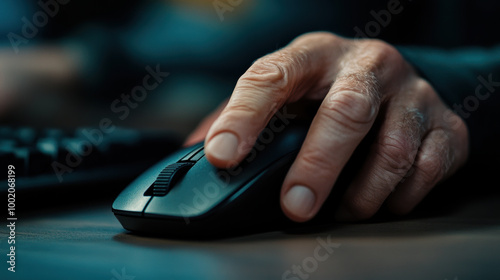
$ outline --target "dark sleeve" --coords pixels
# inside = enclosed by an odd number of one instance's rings
[[[429,81],[447,105],[466,122],[469,130],[471,159],[497,158],[500,154],[500,46],[488,49],[474,48],[453,50],[449,51],[417,47],[402,47],[398,48],[407,61],[415,67],[422,77]]]

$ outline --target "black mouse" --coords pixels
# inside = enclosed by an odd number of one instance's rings
[[[279,200],[282,183],[288,170],[298,153],[307,133],[310,122],[299,120],[287,120],[283,122],[276,119],[262,131],[253,148],[240,165],[230,169],[219,169],[210,164],[205,157],[202,143],[178,151],[165,158],[145,172],[122,191],[113,203],[112,210],[124,228],[133,232],[178,237],[208,238],[221,236],[252,233],[297,227],[298,223],[291,222],[282,212]],[[324,206],[312,223],[325,217],[330,222],[332,209],[323,211]],[[330,208],[337,203],[327,202]],[[301,223],[306,226],[311,223]]]

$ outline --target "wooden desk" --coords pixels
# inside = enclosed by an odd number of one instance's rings
[[[4,224],[1,229],[1,242],[2,256],[0,279],[86,279],[126,280],[160,279],[282,279],[316,279],[440,279],[500,279],[500,194],[466,197],[455,210],[431,216],[420,214],[397,221],[336,225],[306,233],[292,233],[274,232],[214,241],[185,241],[135,236],[126,232],[114,217],[110,209],[112,196],[99,201],[85,202],[86,206],[79,204],[65,206],[61,209],[27,212],[19,218],[17,230],[16,273],[8,272],[6,263],[7,231]],[[318,237],[326,243],[329,237],[333,244],[329,252],[321,246]],[[292,269],[293,265],[302,267],[303,275],[293,274]]]

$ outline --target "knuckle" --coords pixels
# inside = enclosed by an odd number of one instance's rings
[[[416,91],[421,92],[430,92],[435,90],[433,88],[428,81],[420,77],[419,77],[415,79],[415,85]]]
[[[403,113],[400,120],[398,125],[399,129],[409,143],[415,150],[420,145],[421,141],[420,139],[427,129],[428,125],[428,119],[425,113],[420,110],[416,108],[407,108]]]
[[[335,170],[340,170],[340,166],[337,166],[329,160],[328,153],[320,149],[302,149],[304,150],[300,156],[300,160],[302,168],[310,174],[315,174],[320,177],[330,177],[331,173],[337,172]]]
[[[426,186],[431,187],[438,183],[444,177],[448,170],[451,164],[451,160],[448,155],[443,155],[442,152],[433,151],[420,154],[418,159],[415,164],[415,167],[419,174],[420,178],[424,183],[423,185]]]
[[[452,142],[456,144],[458,148],[457,152],[463,154],[463,159],[467,158],[469,151],[468,152],[469,146],[469,131],[467,126],[464,120],[458,115],[450,109],[446,108],[448,109],[443,110],[440,122],[440,125],[448,130],[455,136]],[[447,138],[443,140],[448,140]]]
[[[250,82],[251,84],[271,86],[281,85],[286,83],[287,73],[286,74],[287,69],[283,61],[279,61],[275,56],[266,56],[259,59],[241,76],[239,80],[243,82]]]
[[[416,92],[420,95],[424,96],[429,99],[430,99],[430,101],[438,102],[438,96],[436,92],[430,83],[426,80],[420,77],[417,77],[414,82],[413,87],[415,92]]]
[[[444,171],[442,165],[441,160],[435,157],[434,156],[434,160],[430,160],[422,161],[426,163],[424,163],[416,165],[416,169],[419,170],[419,173],[423,182],[424,182],[423,186],[427,186],[429,187],[434,185],[440,181],[443,177],[444,175]]]
[[[461,139],[468,139],[468,129],[466,124],[465,123],[465,122],[460,116],[456,115],[457,119],[457,125],[454,131],[459,137]]]
[[[389,62],[393,63],[399,61],[405,61],[397,49],[393,46],[381,40],[377,39],[370,39],[365,41],[365,47],[371,50],[369,53],[373,60],[371,60],[377,64]]]
[[[356,68],[349,72],[345,72],[340,73],[336,80],[332,89],[333,92],[350,91],[358,92],[361,94],[366,95],[372,97],[376,101],[380,101],[380,83],[379,79],[374,71],[368,66],[361,66],[361,68]]]
[[[229,104],[228,104],[224,111],[224,115],[231,114],[250,114],[257,113],[259,112],[259,108],[252,102],[240,102],[236,101]]]
[[[366,72],[373,72],[379,77],[394,77],[409,72],[411,68],[409,68],[407,63],[397,49],[391,45],[380,40],[374,39],[368,39],[360,42],[354,49],[355,51],[348,58],[354,58],[359,61],[360,67]]]
[[[314,32],[309,32],[301,35],[292,41],[292,45],[294,43],[306,42],[313,41],[320,41],[318,40],[324,41],[322,40],[328,41],[333,43],[337,42],[342,39],[341,37],[334,34],[330,32],[318,31]]]
[[[413,165],[414,159],[416,152],[416,148],[413,147],[413,143],[407,139],[403,136],[393,135],[389,135],[384,137],[378,142],[377,142],[375,147],[377,155],[380,157],[382,169],[392,174],[402,177],[404,177],[408,171]]]
[[[306,47],[297,46],[286,48],[258,59],[238,80],[238,89],[243,90],[248,89],[265,91],[269,98],[281,102],[288,98],[293,91],[298,85],[299,81],[297,79],[303,69],[309,69],[308,63],[310,54]]]
[[[249,126],[259,125],[262,118],[261,108],[254,102],[245,102],[244,100],[238,101],[240,100],[229,103],[219,117],[217,121],[223,126],[235,126],[238,121],[245,120]]]
[[[378,105],[374,102],[366,95],[352,91],[346,91],[339,92],[328,97],[324,101],[322,107],[324,112],[328,118],[344,127],[355,131],[359,130],[359,126],[363,126],[371,124],[374,120],[376,111]]]
[[[440,144],[447,143],[451,142],[456,148],[455,152],[457,156],[461,161],[465,162],[469,155],[469,131],[467,126],[464,120],[459,116],[448,109],[448,110],[443,113],[443,119],[445,127],[449,130],[451,134],[455,136],[451,140],[449,136],[445,138],[444,135],[437,139],[442,141],[435,141]]]

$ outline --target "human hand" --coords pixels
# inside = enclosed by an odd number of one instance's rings
[[[243,160],[249,150],[243,147],[252,147],[259,134],[276,111],[285,104],[307,99],[322,100],[302,146],[282,185],[281,206],[285,214],[294,221],[303,222],[314,217],[328,196],[341,171],[361,141],[376,124],[376,136],[365,161],[344,195],[335,218],[341,221],[352,221],[370,218],[385,204],[395,214],[405,214],[411,211],[435,185],[452,174],[466,161],[468,153],[468,131],[462,119],[447,108],[430,84],[419,76],[393,46],[378,40],[352,40],[323,32],[306,34],[297,38],[284,48],[259,59],[241,76],[228,103],[207,119],[201,127],[193,133],[190,142],[205,135],[205,153],[208,160],[218,168],[227,168]]]

